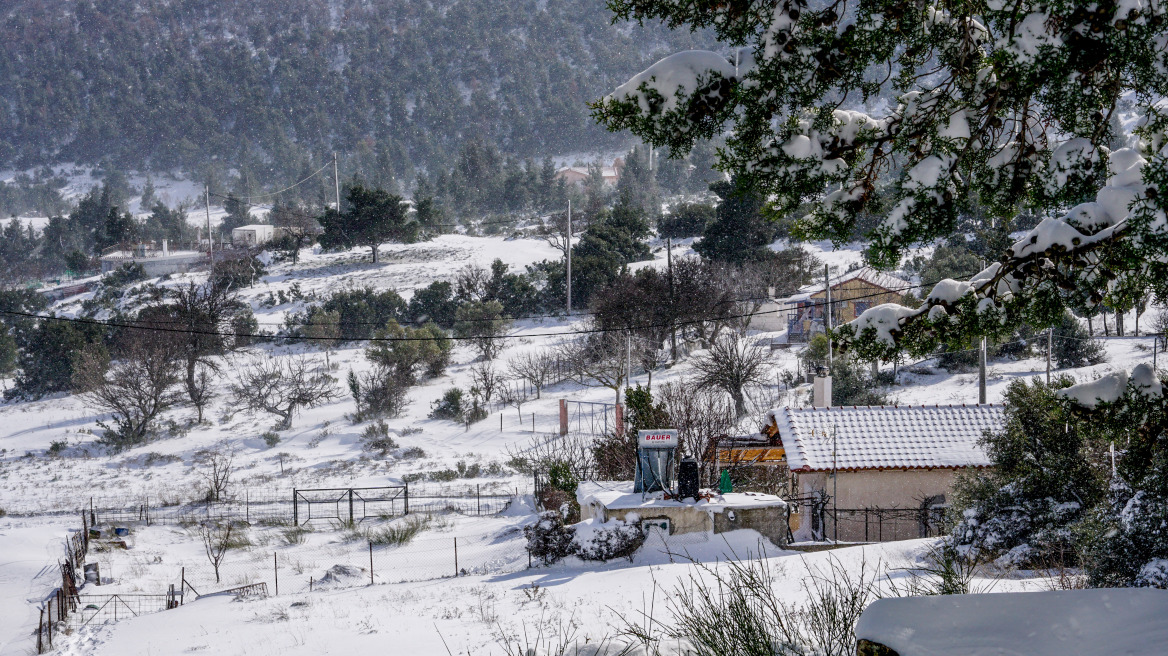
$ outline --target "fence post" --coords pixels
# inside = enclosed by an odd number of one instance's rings
[[[500,416],[500,431],[502,434],[503,430],[503,425],[504,417],[503,419],[503,414],[501,411]]]
[[[52,627],[53,623],[52,610],[52,597],[50,597],[47,602],[48,608],[47,614],[49,623],[47,629],[48,641],[48,645],[51,650],[52,648]]]
[[[296,488],[293,488],[293,495],[294,517],[294,526],[299,526],[298,517],[298,507],[297,492]]]
[[[249,490],[245,490],[245,522],[250,524],[250,509]]]
[[[405,486],[404,497],[404,514],[407,515],[409,514],[409,493],[408,482]]]
[[[865,542],[869,542],[869,509],[866,507],[864,511],[865,521]]]
[[[44,652],[43,637],[43,630],[45,609],[41,608],[38,622],[37,645],[37,653],[40,654]]]
[[[185,604],[185,594],[187,587],[185,580],[185,566],[181,568],[181,588],[180,590],[181,594],[182,604]]]
[[[354,493],[352,488],[348,488],[349,504],[349,523],[351,527],[354,523],[353,498]]]
[[[481,516],[481,503],[480,484],[476,484],[476,514]]]
[[[368,544],[369,548],[370,570],[370,585],[374,585],[374,572],[373,549],[373,545],[371,539]]]
[[[277,553],[273,551],[274,582],[275,594],[278,597],[278,568]]]
[[[533,435],[536,431],[535,426],[535,413],[532,413],[532,431]]]
[[[567,403],[565,399],[559,399],[559,434],[564,437],[568,432],[568,414]]]
[[[457,540],[457,536],[454,539],[454,550],[455,572],[455,577],[459,576],[458,557]]]

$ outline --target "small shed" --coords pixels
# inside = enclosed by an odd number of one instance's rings
[[[231,234],[232,240],[232,244],[238,246],[259,246],[272,240],[274,233],[274,226],[266,224],[252,224],[234,228]]]
[[[935,533],[958,473],[988,467],[991,463],[980,443],[985,432],[999,430],[1004,422],[1002,405],[962,405],[777,408],[767,413],[767,424],[759,434],[722,439],[715,447],[719,468],[765,466],[787,470],[797,501],[792,527],[799,539],[837,538],[842,541],[870,541],[921,537]]]
[[[877,305],[888,303],[904,304],[904,292],[909,283],[904,280],[870,267],[861,267],[831,278],[832,301],[831,306],[833,326],[838,326],[854,319],[866,310]],[[787,342],[805,342],[818,333],[824,332],[825,308],[827,297],[823,280],[803,287],[795,294],[787,298],[771,300],[763,305],[752,322],[752,327],[760,330],[777,331],[787,329]]]

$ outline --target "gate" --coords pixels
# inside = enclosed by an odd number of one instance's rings
[[[314,520],[329,519],[352,524],[371,518],[381,518],[409,514],[409,497],[408,486],[399,486],[348,488],[293,489],[293,521],[295,525],[302,525]]]

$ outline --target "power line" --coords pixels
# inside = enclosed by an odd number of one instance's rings
[[[333,162],[329,162],[316,171],[308,175],[308,176],[285,188],[277,191],[264,194],[241,196],[242,197],[231,196],[238,200],[246,199],[248,206],[255,206],[250,201],[257,198],[264,198],[278,195],[294,188],[318,175],[320,172],[325,170]],[[229,198],[220,194],[210,194],[222,198]]]

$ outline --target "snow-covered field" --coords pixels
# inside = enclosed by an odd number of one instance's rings
[[[190,408],[176,408],[165,416],[177,426],[168,437],[116,455],[105,455],[94,440],[102,416],[71,395],[0,405],[0,504],[10,515],[0,520],[0,654],[25,653],[36,616],[33,606],[54,586],[65,533],[77,523],[74,511],[85,506],[150,502],[152,506],[184,502],[200,495],[199,452],[207,449],[234,454],[234,488],[278,495],[296,488],[394,485],[405,476],[478,464],[485,470],[477,475],[426,487],[521,494],[503,517],[450,517],[431,524],[407,547],[377,551],[372,587],[361,573],[323,590],[306,591],[308,579],[320,579],[337,563],[359,568],[366,562],[365,541],[339,530],[319,530],[292,542],[278,527],[253,527],[248,548],[228,556],[228,566],[256,569],[276,556],[282,595],[261,600],[202,599],[181,609],[73,633],[63,651],[72,654],[157,654],[196,650],[211,653],[503,653],[499,636],[535,636],[539,630],[594,643],[619,631],[622,621],[644,611],[665,612],[670,591],[693,569],[657,548],[647,548],[633,561],[595,566],[578,562],[527,571],[521,527],[533,519],[522,495],[530,492],[530,480],[505,466],[513,453],[556,430],[559,399],[612,402],[612,390],[561,383],[517,409],[504,408],[471,427],[427,418],[432,403],[451,387],[469,388],[469,369],[477,354],[457,345],[447,373],[410,390],[411,404],[400,418],[387,421],[401,449],[389,458],[374,457],[360,447],[362,429],[345,418],[355,410],[350,396],[300,413],[273,448],[261,437],[274,423],[273,417],[238,412],[224,392],[207,409],[208,424],[192,425]],[[371,264],[368,249],[322,255],[305,250],[298,264],[275,264],[259,284],[242,291],[263,329],[273,332],[306,301],[269,305],[267,298],[296,291],[308,301],[347,287],[393,288],[406,297],[434,280],[451,280],[467,263],[487,266],[497,257],[515,269],[557,254],[542,240],[447,235],[421,244],[383,246],[381,264]],[[129,551],[94,554],[110,584],[96,592],[163,592],[183,566],[206,571],[202,544],[189,526],[157,525],[135,531]],[[976,403],[977,373],[955,374],[909,363],[889,395],[898,404]],[[584,318],[517,321],[499,358],[500,368],[517,353],[553,345]],[[1151,359],[1150,337],[1107,339],[1108,363],[1067,372],[1082,381]],[[918,541],[833,551],[845,564],[876,559],[890,566],[917,558],[924,546]],[[797,599],[806,569],[823,566],[828,555],[773,554],[783,594]],[[1044,359],[990,362],[988,397],[998,402],[1011,380],[1045,373]],[[679,545],[700,561],[758,550],[758,535],[744,530],[723,541]],[[306,352],[323,362],[325,353],[297,345],[259,347],[223,362],[229,375],[253,357],[291,357]],[[407,567],[434,568],[433,577],[455,570],[447,544],[459,539],[468,576],[402,583]],[[348,345],[327,354],[336,376],[367,368],[362,345]],[[754,415],[743,421],[742,431],[756,430],[757,415],[772,404],[796,399],[774,384],[753,391]],[[810,252],[842,270],[861,258],[857,249],[831,250],[828,244],[811,244]],[[774,372],[797,366],[795,349],[771,351]],[[691,375],[688,363],[653,372],[657,384]],[[53,309],[63,314],[77,313],[86,295],[63,301]],[[179,286],[204,274],[177,275],[162,284]],[[664,248],[654,243],[655,261],[640,265],[664,267]],[[412,446],[422,449],[423,457],[399,457]],[[67,442],[57,457],[47,454],[52,443]],[[1024,586],[1020,581],[1005,581],[997,590]],[[683,242],[673,255],[684,255],[690,245]]]

